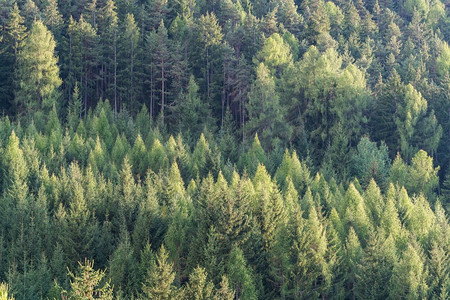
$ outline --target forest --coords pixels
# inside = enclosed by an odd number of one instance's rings
[[[157,299],[217,300],[290,299],[450,299],[450,99],[450,1],[441,0],[0,0],[0,300],[45,299]]]

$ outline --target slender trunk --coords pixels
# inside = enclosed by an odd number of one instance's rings
[[[210,94],[210,86],[209,69],[209,47],[207,47],[206,50],[206,73],[207,91],[207,99],[209,102]]]
[[[225,88],[226,86],[226,69],[224,64],[223,74],[223,78],[222,93],[222,107],[221,124],[221,129],[223,129],[224,123],[224,112],[225,108],[226,94]]]
[[[133,105],[134,105],[134,97],[133,93],[134,89],[134,43],[132,40],[131,45],[131,54],[130,61],[131,59],[130,66],[130,92],[129,90],[130,104]]]
[[[69,63],[69,74],[73,73],[72,72],[72,37],[73,36],[69,35],[69,58],[70,56]],[[71,91],[69,88],[68,95],[68,103],[70,103],[71,95]]]
[[[117,119],[117,51],[116,34],[116,30],[114,33],[114,94],[115,112],[115,119]]]
[[[85,44],[84,57],[84,95],[84,117],[86,120],[87,114],[87,87],[88,89],[87,80],[87,72],[88,74],[87,67],[87,51],[86,46]]]
[[[164,127],[164,116],[165,98],[165,72],[164,59],[162,59],[161,74],[161,118],[162,124]]]
[[[153,96],[153,64],[152,62],[150,69],[150,109],[150,117],[151,121],[153,117],[153,101],[154,103]]]

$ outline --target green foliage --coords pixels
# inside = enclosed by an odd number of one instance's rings
[[[366,187],[373,178],[379,186],[386,189],[389,173],[390,161],[387,147],[383,142],[378,148],[376,143],[370,141],[368,137],[362,137],[357,146],[357,153],[353,156],[352,163],[353,175],[358,178],[363,187]]]
[[[24,41],[24,46],[18,54],[17,62],[16,97],[15,102],[19,109],[28,114],[42,108],[47,110],[55,105],[59,106],[58,99],[58,89],[62,82],[59,76],[59,67],[57,64],[58,59],[54,56],[54,51],[56,44],[53,36],[41,21],[34,22],[29,34]]]
[[[22,1],[0,0],[0,283],[0,298],[33,299],[313,299],[449,299],[450,233],[447,212],[450,198],[449,163],[450,128],[449,19],[442,0],[293,1],[125,0]]]
[[[246,132],[251,136],[257,133],[266,149],[272,149],[285,141],[289,140],[292,130],[284,121],[285,112],[279,103],[279,96],[276,90],[274,78],[270,73],[268,68],[261,62],[256,69],[257,77],[248,95],[249,101],[247,108],[249,112],[250,121],[247,124]]]
[[[67,296],[69,300],[70,299],[78,300],[91,299],[95,298],[96,299],[113,299],[113,291],[109,283],[110,282],[102,283],[102,281],[105,276],[105,271],[97,270],[93,269],[94,262],[86,259],[84,263],[79,263],[78,273],[76,275],[69,271],[70,278],[72,278],[70,282],[71,289]]]
[[[237,246],[231,251],[227,265],[227,271],[229,278],[231,287],[236,291],[235,297],[237,297],[240,299],[247,299],[245,300],[257,299],[258,295],[256,289],[252,272],[247,266],[247,264],[242,252]]]
[[[156,256],[156,264],[154,268],[149,271],[148,276],[144,285],[142,289],[143,291],[143,295],[148,299],[155,299],[159,300],[166,299],[172,299],[176,297],[177,290],[172,284],[175,278],[175,274],[173,270],[173,264],[168,261],[168,255],[163,245],[161,247]]]

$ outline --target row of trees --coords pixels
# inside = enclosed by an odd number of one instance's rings
[[[16,299],[60,298],[68,296],[76,300],[81,295],[100,295],[104,298],[189,299],[299,299],[315,297],[362,298],[446,298],[450,287],[448,254],[450,245],[448,220],[437,196],[438,176],[431,157],[423,150],[416,153],[409,164],[399,156],[391,163],[386,146],[379,147],[367,138],[360,140],[351,167],[355,179],[348,183],[339,184],[320,173],[312,174],[307,161],[300,160],[296,152],[286,150],[280,158],[265,152],[256,135],[250,149],[240,154],[234,165],[223,159],[229,154],[226,142],[201,136],[192,151],[180,136],[165,138],[155,129],[150,129],[148,116],[141,116],[135,121],[120,114],[114,122],[114,110],[105,102],[73,129],[61,125],[54,110],[46,124],[31,123],[27,128],[3,118],[0,128],[1,177],[0,220],[0,280],[7,282]]]
[[[314,0],[297,3],[291,0],[275,1],[268,3],[244,3],[222,0],[216,3],[203,2],[131,1],[77,1],[59,4],[54,0],[38,2],[28,1],[3,6],[1,53],[3,71],[0,80],[3,109],[27,120],[41,118],[55,107],[60,118],[75,112],[84,118],[100,99],[110,99],[116,118],[121,109],[136,115],[146,105],[150,118],[162,131],[174,133],[181,131],[191,146],[205,128],[214,133],[230,122],[234,127],[235,138],[249,147],[253,134],[258,133],[264,150],[282,152],[286,146],[300,147],[302,156],[309,155],[316,165],[334,170],[339,179],[347,179],[349,173],[345,166],[361,136],[368,134],[376,142],[385,141],[393,159],[398,151],[408,162],[419,149],[427,150],[445,169],[448,164],[448,96],[449,72],[448,19],[442,1],[406,1],[398,5],[391,1],[352,1],[348,3]],[[340,156],[341,166],[335,161]]]

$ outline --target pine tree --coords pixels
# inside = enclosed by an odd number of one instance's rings
[[[199,40],[203,45],[203,49],[205,56],[205,63],[206,61],[205,71],[206,93],[206,98],[208,102],[211,100],[211,87],[212,83],[211,80],[213,71],[211,67],[211,48],[218,45],[222,42],[223,36],[221,29],[219,25],[216,17],[214,13],[209,13],[209,11],[206,15],[202,15],[198,20],[198,28]]]
[[[58,9],[58,5],[57,0],[49,0],[48,3],[43,12],[44,18],[44,23],[47,27],[53,34],[57,39],[60,35],[60,32],[64,23],[62,16],[59,12]]]
[[[34,22],[29,34],[24,41],[24,46],[18,55],[18,66],[16,74],[17,78],[16,83],[17,88],[16,93],[15,102],[18,108],[22,109],[26,114],[30,114],[38,109],[49,109],[54,105],[58,105],[58,89],[62,82],[59,76],[59,68],[57,64],[57,57],[54,57],[55,41],[52,35],[41,21]]]
[[[393,267],[397,260],[396,247],[392,235],[385,239],[379,235],[373,235],[369,240],[365,249],[363,258],[358,266],[357,275],[357,279],[355,289],[355,293],[358,298],[371,299],[387,299],[389,295],[389,289],[386,287],[390,286],[390,281],[392,274]]]
[[[68,61],[69,67],[67,71],[67,78],[64,80],[66,85],[73,88],[76,82],[79,81],[80,95],[82,100],[84,116],[86,118],[88,110],[88,99],[94,95],[93,89],[94,85],[93,70],[97,63],[99,52],[96,50],[97,46],[97,31],[89,22],[85,21],[84,17],[80,16],[78,23],[71,18],[68,27],[69,56]],[[71,90],[68,94],[70,95]]]
[[[138,48],[139,44],[140,31],[136,22],[133,14],[127,14],[123,25],[121,29],[121,33],[119,43],[119,61],[118,82],[120,83],[118,87],[121,99],[131,111],[136,111],[139,107],[137,101],[140,92],[139,81],[136,70],[138,70],[139,64],[142,63],[138,60],[140,48]]]
[[[234,291],[230,289],[228,277],[226,276],[222,276],[222,279],[220,283],[220,289],[217,289],[213,297],[214,300],[230,300],[235,299],[235,293]]]
[[[22,9],[24,13],[24,16],[26,16],[25,20],[25,24],[27,28],[31,28],[33,24],[33,22],[37,21],[41,19],[41,12],[39,8],[36,4],[34,0],[26,0],[24,4]]]
[[[247,107],[249,115],[249,121],[246,130],[249,135],[254,135],[256,132],[262,141],[262,145],[267,149],[273,149],[277,146],[282,145],[289,141],[292,131],[289,125],[284,121],[285,117],[285,113],[284,109],[280,104],[279,96],[275,88],[275,82],[267,67],[261,62],[256,69],[257,77],[253,84],[248,96],[248,103]]]
[[[99,45],[100,49],[101,75],[100,90],[101,88],[101,97],[109,98],[114,100],[114,113],[116,118],[120,108],[119,106],[117,90],[117,67],[118,49],[117,44],[119,37],[118,17],[114,0],[107,0],[101,9],[99,17],[99,23],[100,43]]]
[[[213,123],[210,117],[212,114],[207,104],[201,100],[198,94],[199,87],[196,82],[194,76],[191,76],[187,88],[187,93],[175,109],[175,113],[177,117],[178,128],[188,140],[198,137],[207,128],[212,128]]]
[[[250,176],[255,174],[257,168],[260,164],[265,165],[268,163],[267,158],[259,140],[257,132],[254,136],[252,145],[248,152],[241,155],[239,162],[241,169],[245,169]]]
[[[17,3],[15,3],[9,19],[8,26],[8,32],[10,37],[12,41],[12,48],[14,52],[14,57],[16,65],[19,52],[23,46],[23,41],[26,37],[26,28],[24,25],[24,20],[20,13]]]
[[[82,104],[79,86],[77,81],[75,84],[71,100],[69,103],[67,113],[67,122],[71,130],[75,130],[77,127],[80,119],[82,115]]]
[[[450,280],[449,274],[450,262],[450,258],[448,253],[446,253],[442,246],[437,244],[433,244],[430,253],[430,266],[429,271],[431,280],[429,284],[430,289],[429,294],[432,298],[439,299],[444,299],[449,296]]]
[[[166,84],[169,62],[169,57],[170,55],[168,47],[168,33],[163,21],[162,19],[157,32],[157,42],[155,57],[156,67],[158,68],[159,74],[158,81],[160,81],[160,98],[161,102],[160,107],[160,116],[162,125],[164,126],[165,108],[167,106],[166,101],[166,97],[167,93],[166,89],[167,83]]]

